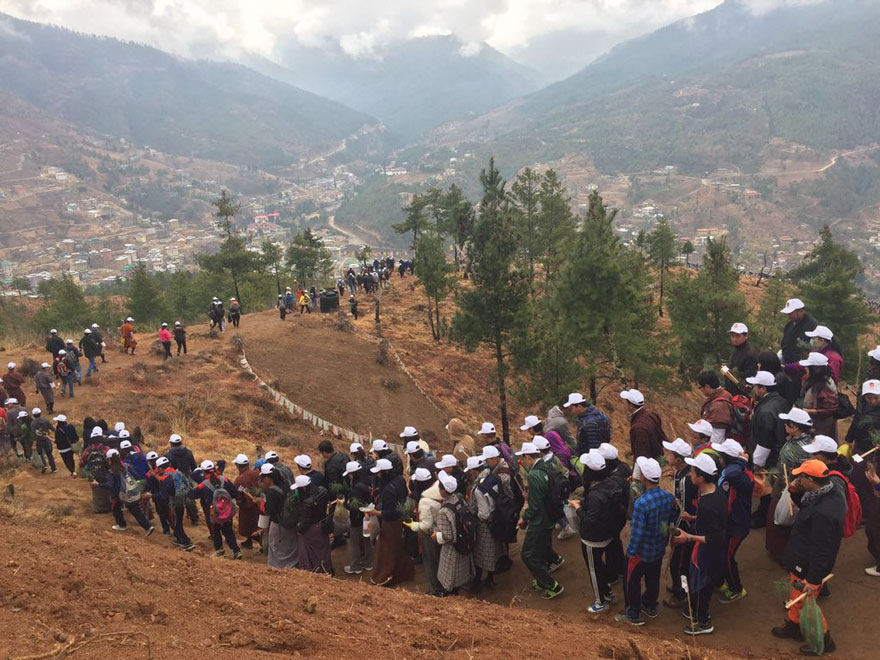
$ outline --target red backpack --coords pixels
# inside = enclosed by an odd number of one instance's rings
[[[845,495],[847,504],[847,508],[844,522],[843,537],[846,538],[851,537],[858,529],[862,520],[862,507],[860,499],[855,488],[848,478],[838,471],[830,471],[828,476],[835,475],[841,478],[845,484]]]
[[[743,395],[736,395],[729,399],[723,396],[715,398],[712,402],[721,401],[730,406],[732,411],[733,423],[726,436],[736,440],[744,445],[749,435],[752,410],[751,402],[749,398]]]

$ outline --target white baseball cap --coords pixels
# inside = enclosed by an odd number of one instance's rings
[[[58,414],[54,419],[54,421],[59,422],[65,422],[67,421],[67,417],[62,414]]]
[[[583,404],[588,402],[581,393],[574,392],[569,394],[566,402],[562,407],[567,408],[573,405]]]
[[[788,413],[780,413],[778,416],[780,419],[802,425],[812,425],[812,420],[809,414],[804,410],[793,406]]]
[[[716,451],[730,457],[735,458],[740,457],[743,452],[743,447],[739,442],[732,438],[728,438],[720,443],[715,442],[711,443],[711,448]]]
[[[132,322],[134,321],[133,317],[130,316],[126,318],[127,323],[128,322]]]
[[[121,449],[129,449],[132,447],[132,443],[128,440],[122,440],[119,445],[120,450]]]
[[[880,361],[880,346],[879,344],[876,348],[868,352],[868,356],[876,360]]]
[[[92,332],[92,330],[88,328],[87,328],[83,330],[84,335],[85,334],[91,334]]]
[[[350,444],[350,453],[354,453],[358,451],[363,450],[364,448],[362,444],[358,442],[355,442]]]
[[[580,461],[586,468],[594,471],[598,471],[604,469],[606,465],[605,458],[595,449],[591,449],[590,451],[580,456]]]
[[[749,330],[746,324],[739,322],[735,322],[737,323],[733,323],[729,331],[729,334],[748,334]]]
[[[58,351],[58,356],[65,355],[68,353],[63,349],[62,349]]]
[[[455,478],[445,473],[440,473],[439,480],[444,490],[449,493],[452,493],[456,491],[458,487],[458,483]]]
[[[415,427],[410,426],[406,426],[403,431],[399,435],[399,437],[404,438],[418,437],[418,432]]]
[[[479,431],[478,430],[478,435],[488,435],[496,433],[496,429],[494,425],[490,422],[483,422]]]
[[[115,423],[114,428],[117,432],[124,430],[126,426],[124,422],[119,422]]]
[[[550,449],[550,445],[549,441],[544,436],[538,435],[533,436],[531,444],[539,451],[542,452],[546,451]]]
[[[827,326],[819,325],[813,330],[805,332],[805,336],[810,337],[818,337],[826,340],[831,341],[833,337],[833,332]]]
[[[74,340],[70,338],[69,338],[67,339],[66,340],[66,344],[73,344],[74,342]]]
[[[388,450],[388,445],[383,439],[377,439],[372,441],[371,451],[375,451],[373,452]]]
[[[413,454],[421,450],[419,442],[414,440],[412,441],[407,441],[404,451],[405,454]]]
[[[118,450],[114,449],[115,448],[111,448],[106,452],[105,457],[108,459],[114,456],[118,456],[119,454]]]
[[[168,458],[163,456],[162,457],[158,457],[156,460],[156,467],[163,467],[169,464],[170,464],[170,462]]]
[[[123,429],[118,432],[118,437],[121,438],[129,438],[131,437],[130,433],[127,429]]]
[[[294,463],[299,467],[305,469],[309,469],[312,467],[312,463],[311,459],[308,455],[303,454],[297,455],[294,459]]]
[[[534,415],[530,415],[525,417],[524,421],[524,425],[520,426],[520,430],[525,431],[535,427],[541,423],[540,417]]]
[[[458,463],[454,456],[450,454],[444,454],[439,462],[435,462],[435,467],[439,469],[445,469],[455,467]]]
[[[274,464],[264,462],[260,468],[260,474],[266,476],[264,475],[269,475],[273,473],[276,469]]]
[[[91,326],[92,329],[96,329],[100,327],[99,324],[95,323],[94,322]]]
[[[306,475],[299,475],[295,477],[293,484],[291,484],[291,490],[295,490],[301,488],[309,486],[312,482],[311,478]]]
[[[153,460],[157,460],[159,458],[159,454],[158,453],[154,451],[150,451],[145,455],[145,459],[149,461]]]
[[[390,460],[381,458],[376,462],[376,465],[369,470],[373,473],[378,473],[382,471],[387,471],[393,469],[393,466]]]
[[[652,482],[658,482],[662,475],[662,470],[660,465],[655,459],[641,456],[636,459],[636,463],[642,475],[648,480]]]
[[[483,460],[487,460],[491,458],[496,458],[500,457],[500,452],[496,446],[492,445],[488,445],[483,448],[482,452],[482,456]]]
[[[240,453],[233,459],[233,463],[237,465],[245,465],[249,464],[249,460],[248,456],[242,453]]]
[[[42,412],[40,408],[39,407],[35,407],[31,410],[31,414],[34,415],[40,415]]]
[[[676,438],[673,442],[663,441],[662,444],[665,449],[681,457],[687,457],[692,455],[693,450],[690,444],[681,438]]]
[[[862,387],[861,395],[870,394],[880,395],[880,380],[872,379],[864,382]]]
[[[766,387],[771,387],[776,385],[776,380],[774,375],[767,371],[758,371],[754,376],[746,378],[746,382],[752,385],[758,385]]]
[[[18,412],[17,418],[25,418],[29,415],[28,414],[26,410],[22,410]]]
[[[706,436],[711,436],[714,429],[709,421],[701,419],[696,422],[687,424],[690,429],[696,433]]]
[[[362,469],[362,467],[360,463],[356,461],[350,461],[346,463],[346,467],[343,473],[343,476],[347,476]]]
[[[103,436],[103,430],[101,427],[97,426],[93,427],[90,433],[90,438],[101,437]]]
[[[269,460],[278,459],[279,455],[275,452],[276,451],[268,450],[264,456],[264,460],[269,461]]]
[[[54,328],[50,330],[50,334],[57,334],[57,329],[54,329]]]
[[[799,361],[799,365],[803,367],[818,366],[827,366],[829,362],[828,358],[824,354],[816,352],[810,352],[807,359]]]
[[[18,404],[18,400],[13,397],[9,397],[11,398],[7,398],[4,402],[4,405],[16,405]]]
[[[199,466],[202,471],[206,471],[214,469],[214,464],[211,460],[207,459],[206,459],[201,462],[200,466]]]
[[[42,362],[41,364],[41,368],[46,369],[50,367],[49,363],[45,362]]]
[[[717,465],[709,453],[704,452],[692,458],[687,456],[684,460],[687,464],[692,466],[709,475],[714,475],[717,473],[718,469]]]
[[[803,446],[802,449],[806,452],[811,454],[820,452],[827,453],[836,454],[838,450],[838,443],[832,438],[825,435],[816,435],[811,443]]]
[[[609,443],[603,443],[598,447],[598,451],[606,461],[617,459],[619,455],[619,453],[616,447]]]
[[[411,478],[412,480],[416,481],[423,482],[431,480],[432,476],[431,472],[428,469],[419,467],[415,470]]]
[[[796,298],[788,299],[785,306],[779,313],[789,314],[805,307],[804,303],[800,299]]]
[[[636,406],[640,406],[644,404],[645,400],[644,396],[639,390],[635,389],[628,389],[630,390],[625,390],[620,393],[621,398]]]
[[[481,469],[485,466],[485,462],[482,456],[472,456],[467,458],[465,470],[470,470]]]
[[[183,442],[182,437],[178,434],[171,434],[169,438],[170,445],[171,444],[179,444]]]
[[[16,365],[16,363],[14,362],[10,362],[7,364],[7,368],[10,370],[15,369]]]
[[[540,453],[540,451],[535,444],[530,442],[527,442],[522,444],[521,450],[514,453],[519,456],[528,455],[536,455]]]

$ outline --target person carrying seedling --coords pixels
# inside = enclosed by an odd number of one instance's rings
[[[773,628],[772,633],[775,637],[802,640],[806,642],[800,649],[801,654],[815,656],[833,652],[836,646],[830,634],[828,624],[817,603],[817,597],[822,585],[830,576],[842,542],[846,512],[846,497],[834,484],[825,463],[809,458],[791,472],[798,479],[789,487],[798,508],[785,554],[785,566],[789,571],[790,594],[793,601],[804,593],[805,597],[790,605],[787,618],[783,625]]]

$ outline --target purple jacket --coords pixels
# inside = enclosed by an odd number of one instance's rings
[[[832,372],[832,376],[835,383],[839,382],[839,377],[843,363],[843,359],[841,355],[829,345],[823,348],[821,352],[823,354],[828,358],[830,368]]]
[[[569,472],[573,472],[571,461],[571,451],[562,438],[556,431],[546,431],[543,435],[548,441],[553,454],[557,457],[561,464],[567,468]]]

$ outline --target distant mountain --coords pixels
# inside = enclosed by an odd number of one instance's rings
[[[514,154],[524,164],[569,153],[587,154],[605,172],[631,172],[671,163],[694,173],[720,166],[752,167],[761,159],[762,151],[774,138],[832,150],[880,141],[880,43],[875,36],[880,20],[880,3],[875,0],[829,0],[816,4],[784,6],[764,13],[753,13],[742,0],[728,0],[715,9],[622,44],[571,77],[447,131],[434,134],[433,141],[486,141],[485,150]]]
[[[0,91],[6,91],[39,108],[44,113],[99,132],[115,135],[165,152],[260,166],[284,164],[334,148],[362,127],[376,127],[376,120],[342,105],[262,75],[238,65],[184,60],[148,47],[106,38],[93,37],[50,26],[28,22],[0,14]]]
[[[293,41],[278,47],[278,65],[256,56],[248,56],[241,62],[269,76],[303,88],[379,118],[400,141],[406,141],[446,121],[474,113],[478,114],[514,98],[538,90],[543,84],[542,76],[485,44],[475,53],[468,53],[461,41],[452,36],[434,36],[412,39],[387,49],[374,57],[353,58],[332,43],[321,47],[304,47]]]

